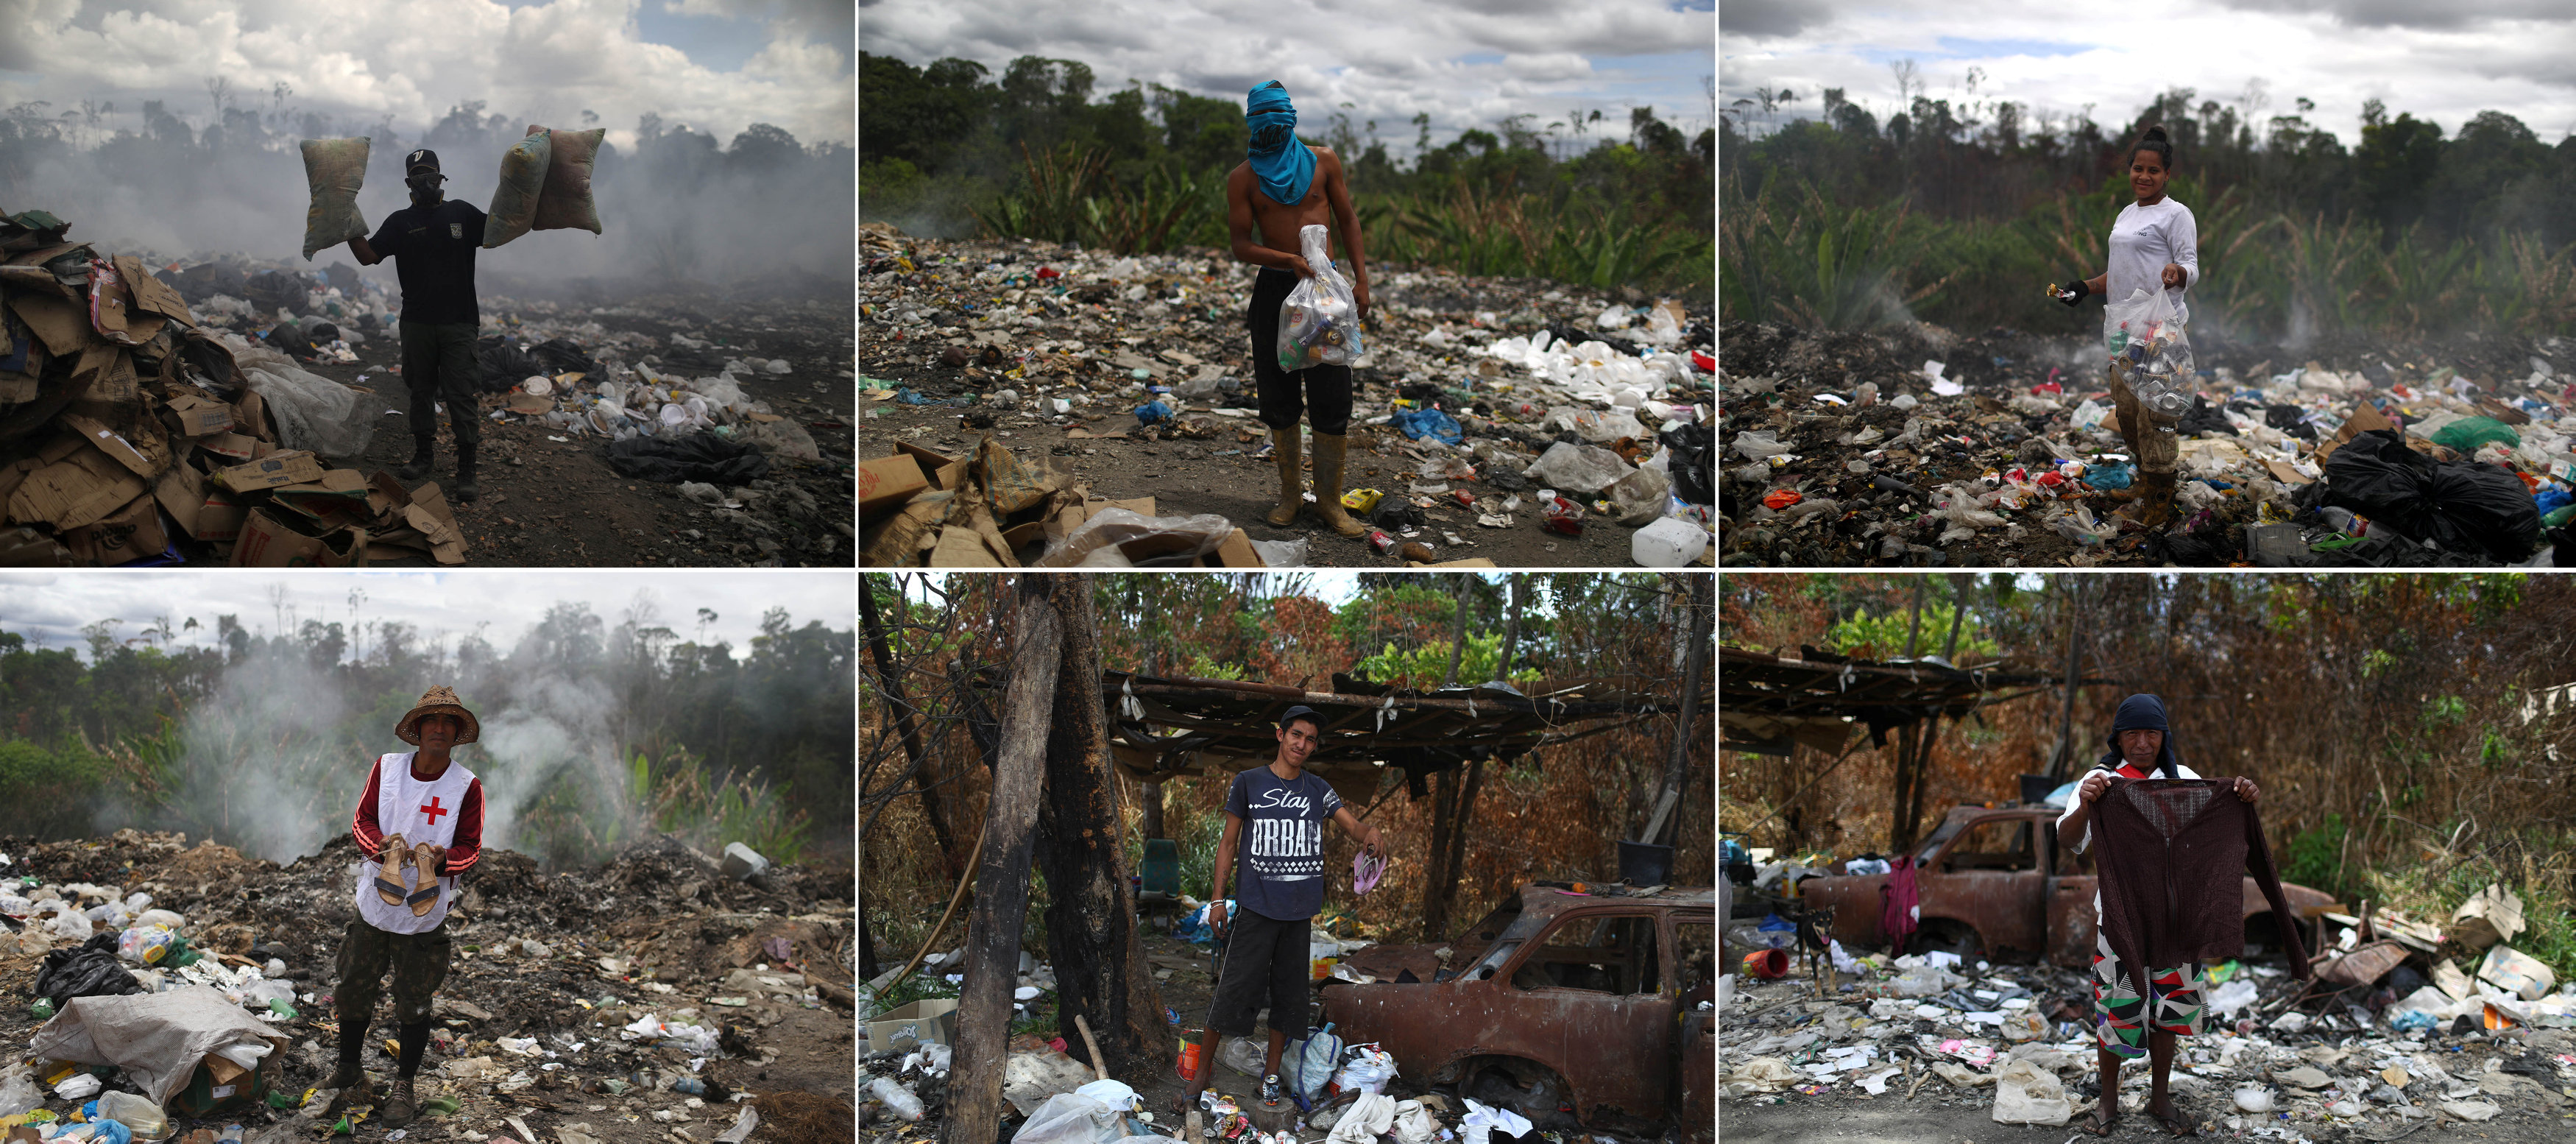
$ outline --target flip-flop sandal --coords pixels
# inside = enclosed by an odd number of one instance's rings
[[[2102,1119],[2105,1106],[2097,1101],[2095,1110],[2074,1124],[2077,1131],[2096,1137],[2109,1137],[2121,1118],[2115,1100],[2109,1107],[2109,1119]]]
[[[402,871],[411,859],[411,850],[399,834],[386,837],[379,852],[376,873],[373,877],[373,885],[381,900],[388,906],[402,906],[411,889],[402,879]]]
[[[420,843],[412,850],[412,865],[421,887],[406,896],[405,901],[414,917],[424,917],[433,908],[440,894],[439,873],[430,868],[432,847],[427,843]]]
[[[2179,1108],[2179,1104],[2175,1103],[2171,1114],[2163,1115],[2157,1114],[2150,1108],[2147,1113],[2165,1127],[2169,1135],[2176,1137],[2195,1137],[2197,1133],[2191,1118]]]
[[[1384,856],[1373,856],[1363,850],[1353,856],[1353,889],[1356,894],[1365,894],[1376,888],[1389,861]]]

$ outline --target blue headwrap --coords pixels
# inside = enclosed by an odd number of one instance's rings
[[[1295,137],[1296,113],[1283,86],[1275,79],[1251,90],[1248,96],[1246,119],[1250,134],[1248,160],[1264,193],[1278,203],[1293,205],[1302,201],[1310,189],[1316,164],[1312,150]]]

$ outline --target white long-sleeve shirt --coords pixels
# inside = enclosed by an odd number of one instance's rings
[[[2151,207],[2132,203],[2117,216],[2109,238],[2105,296],[2110,303],[2126,301],[2136,290],[2154,290],[2160,287],[2163,269],[2168,263],[2181,265],[2186,273],[2186,286],[2166,291],[2184,324],[2190,321],[2183,299],[2188,288],[2198,281],[2196,222],[2190,210],[2168,196]]]
[[[2066,832],[2066,822],[2082,804],[2080,795],[2070,795],[2068,805],[2056,822],[2060,844],[2078,853],[2087,852],[2090,840],[2090,818],[2082,833],[2070,838]],[[2202,778],[2195,770],[2176,761],[2174,776],[2165,776],[2160,768],[2149,771],[2148,777],[2188,779]],[[2112,774],[2116,778],[2122,777],[2115,768],[2102,766],[2098,764],[2077,779],[2080,792],[2081,783],[2096,773]],[[2101,911],[2101,901],[2097,882],[2097,891],[2094,901],[2098,924]]]

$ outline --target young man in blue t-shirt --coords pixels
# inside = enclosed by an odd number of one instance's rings
[[[1323,778],[1303,773],[1304,764],[1320,744],[1321,717],[1309,707],[1294,706],[1281,716],[1276,736],[1280,745],[1272,763],[1237,774],[1226,799],[1224,832],[1216,852],[1210,924],[1227,951],[1210,1024],[1217,1035],[1252,1035],[1256,1011],[1268,1001],[1269,1044],[1261,1097],[1275,1100],[1280,1092],[1278,1072],[1287,1040],[1306,1035],[1310,973],[1309,919],[1321,909],[1326,879],[1323,872],[1324,821],[1333,821],[1375,857],[1386,854],[1380,830],[1362,823]],[[1225,885],[1239,857],[1244,871],[1235,892],[1240,914],[1227,916]],[[1192,1081],[1191,1101],[1205,1088],[1215,1053],[1202,1053],[1199,1074]]]

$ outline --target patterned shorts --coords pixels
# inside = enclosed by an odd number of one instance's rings
[[[2202,970],[2196,962],[2173,968],[2151,970],[2146,974],[2144,991],[2097,930],[2097,951],[2092,962],[2094,1011],[2100,1048],[2126,1060],[2146,1056],[2146,1034],[2150,1029],[2180,1036],[2199,1036],[2203,1031],[2206,1010]]]

